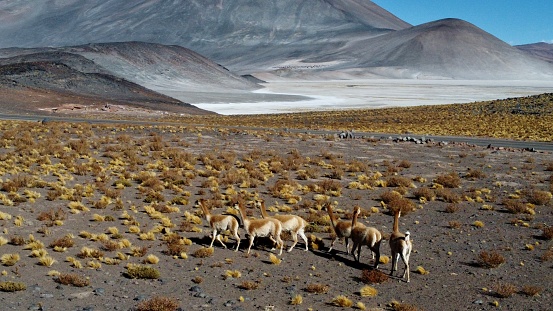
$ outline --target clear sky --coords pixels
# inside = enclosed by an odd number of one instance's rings
[[[553,0],[373,0],[373,2],[405,21],[413,25],[417,25],[445,18],[458,18],[469,22],[512,45],[542,42],[553,43]]]

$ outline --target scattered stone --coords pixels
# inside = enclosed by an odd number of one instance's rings
[[[201,287],[200,287],[196,285],[194,286],[192,286],[189,290],[189,291],[196,292],[202,292],[202,291]]]

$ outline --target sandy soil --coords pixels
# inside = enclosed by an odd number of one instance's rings
[[[19,129],[16,137],[27,131],[44,131],[37,142],[54,132],[56,138],[47,150],[40,150],[40,144],[33,147],[57,164],[56,147],[84,137],[101,143],[79,151],[88,155],[78,162],[89,163],[88,158],[104,167],[103,173],[88,171],[81,175],[59,166],[48,170],[29,164],[33,171],[26,169],[23,159],[19,158],[19,172],[10,171],[10,165],[2,165],[2,181],[14,180],[18,176],[31,176],[55,184],[62,180],[65,188],[74,189],[77,184],[93,186],[93,195],[81,197],[83,205],[91,210],[75,214],[69,212],[69,198],[47,199],[51,186],[22,188],[17,191],[23,197],[25,188],[41,194],[36,200],[16,203],[12,206],[0,205],[0,211],[12,215],[12,219],[2,220],[3,237],[10,240],[17,235],[26,239],[32,234],[56,261],[51,267],[41,266],[24,245],[0,245],[0,254],[19,254],[21,258],[14,266],[3,266],[0,281],[15,281],[27,284],[27,291],[0,294],[2,310],[129,310],[154,296],[164,296],[177,300],[182,310],[335,310],[352,308],[334,306],[332,302],[339,295],[347,296],[356,305],[361,302],[368,310],[391,310],[389,303],[395,300],[426,310],[495,310],[494,301],[504,310],[551,310],[553,299],[551,272],[553,262],[539,259],[553,248],[552,242],[540,238],[543,225],[553,225],[552,202],[534,208],[535,215],[508,213],[501,203],[506,198],[519,196],[521,202],[526,202],[525,191],[531,189],[551,191],[551,154],[481,148],[459,144],[438,145],[433,143],[419,145],[409,142],[376,141],[365,139],[342,140],[306,135],[200,129],[139,127],[64,126],[58,131],[48,125]],[[313,221],[324,216],[314,190],[293,190],[298,204],[271,195],[270,189],[282,178],[310,187],[329,179],[334,167],[345,168],[342,178],[333,180],[341,185],[340,194],[328,194],[339,217],[349,220],[353,206],[358,205],[364,210],[362,223],[376,228],[386,235],[391,232],[392,218],[380,202],[382,193],[400,188],[375,186],[364,190],[351,187],[351,183],[376,174],[383,174],[377,180],[385,181],[396,175],[410,179],[416,188],[406,188],[405,195],[417,208],[400,219],[400,231],[410,230],[414,246],[410,262],[411,282],[407,283],[397,274],[381,284],[371,284],[379,291],[375,297],[361,297],[363,271],[372,266],[369,249],[363,248],[360,264],[345,252],[343,241],[330,253],[326,251],[331,241],[327,225],[311,223],[309,252],[305,252],[302,240],[292,252],[283,252],[280,265],[272,264],[268,255],[275,253],[257,243],[250,255],[246,255],[247,241],[241,228],[242,243],[238,253],[215,244],[213,255],[205,258],[194,257],[195,251],[209,245],[210,230],[206,222],[196,225],[202,232],[180,231],[186,212],[200,213],[193,203],[198,198],[214,198],[215,193],[228,194],[240,191],[263,198],[269,207],[284,209]],[[122,215],[127,212],[137,221],[142,233],[151,231],[160,224],[160,219],[147,215],[145,198],[136,179],[118,193],[121,204],[110,203],[104,210],[92,207],[106,194],[99,189],[117,189],[114,184],[124,175],[136,176],[142,171],[154,172],[161,177],[164,170],[179,171],[172,160],[152,146],[161,141],[165,144],[164,151],[173,147],[198,159],[210,154],[219,156],[219,162],[226,163],[224,157],[231,160],[216,173],[200,161],[180,172],[196,172],[189,184],[178,184],[182,191],[167,185],[161,191],[167,203],[186,192],[190,194],[186,205],[174,205],[179,211],[162,214],[176,226],[154,234],[156,240],[141,240],[138,234],[131,232]],[[98,235],[106,233],[112,241],[127,239],[135,246],[147,247],[147,255],[156,255],[160,261],[153,265],[162,275],[156,280],[132,279],[125,276],[127,263],[143,264],[146,257],[131,257],[114,265],[108,265],[104,258],[116,258],[116,252],[131,254],[130,247],[112,251],[104,250],[102,242],[81,236],[83,231]],[[462,198],[453,214],[445,212],[449,203],[440,198],[426,203],[413,198],[417,188],[432,187],[434,178],[452,172],[460,177],[460,188],[447,189]],[[252,188],[240,188],[240,181],[231,182],[233,192],[223,185],[224,176],[249,161],[262,172],[265,163],[274,162],[272,177]],[[187,259],[167,255],[163,236],[168,230],[191,240],[192,244],[186,247]],[[516,292],[510,298],[499,298],[492,288],[500,282],[512,284],[519,290],[531,284],[542,290],[540,294],[532,297]],[[91,285],[80,287],[59,284],[48,274],[50,270],[87,276]],[[490,269],[477,265],[478,253],[495,249],[506,258],[503,265]],[[36,220],[39,213],[57,208],[67,211],[67,216],[62,225],[46,227],[46,222]],[[56,252],[48,245],[67,234],[74,235],[75,245],[64,252]],[[143,161],[137,166],[118,163],[117,158],[128,164],[132,158],[123,155],[127,145],[141,150],[133,153]],[[104,251],[102,259],[78,258],[84,246]],[[294,153],[303,164],[296,168],[280,169]],[[310,293],[305,289],[314,284],[328,285],[327,293]],[[298,177],[301,169],[318,171],[313,178],[301,181]],[[10,144],[1,150],[4,156],[22,153]],[[77,258],[85,266],[79,270],[66,261],[67,256]],[[219,187],[206,188],[209,172],[219,181]],[[366,168],[358,172],[345,169],[353,163],[364,163]],[[240,287],[246,281],[257,282],[258,289],[246,290]],[[113,217],[113,221],[94,221],[94,214]],[[108,232],[110,227],[117,227],[121,236],[116,240]],[[467,174],[469,169],[481,171],[481,176],[471,179]],[[386,240],[381,247],[382,256],[391,256]],[[240,278],[225,277],[228,270],[241,272]],[[290,305],[291,298],[301,294],[302,304]],[[380,264],[379,270],[388,274],[392,264]],[[212,210],[212,214],[221,214],[228,209],[224,207]],[[101,268],[87,268],[89,262],[101,263]],[[250,209],[251,217],[259,217],[259,210]],[[15,226],[17,215],[24,219],[20,226]],[[450,221],[458,222],[459,228],[450,229]],[[420,265],[428,274],[416,273]],[[475,226],[474,221],[482,221],[484,227]],[[230,248],[235,245],[231,239],[227,243]]]

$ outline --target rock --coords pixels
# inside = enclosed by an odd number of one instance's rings
[[[192,286],[189,290],[189,291],[196,292],[202,292],[202,291],[201,287],[200,287],[196,285],[194,286]]]

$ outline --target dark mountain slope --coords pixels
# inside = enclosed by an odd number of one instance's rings
[[[553,44],[549,44],[544,42],[540,42],[538,43],[522,45],[514,46],[518,49],[531,54],[536,57],[548,62],[553,63]]]
[[[47,61],[36,61],[20,62],[16,59],[2,59],[4,64],[0,66],[0,92],[2,96],[0,103],[1,112],[32,111],[36,112],[40,109],[53,109],[60,105],[77,105],[81,104],[88,105],[93,104],[97,106],[115,104],[121,104],[149,110],[159,110],[192,114],[203,114],[207,112],[180,101],[145,88],[127,80],[103,73],[86,73],[76,70],[61,62]],[[37,58],[46,58],[47,53],[37,54]],[[53,102],[52,98],[63,97],[64,99]],[[32,59],[33,55],[28,55],[24,58]],[[20,107],[14,110],[14,105]],[[35,98],[32,100],[25,100],[28,98]]]
[[[76,70],[88,73],[105,73],[121,77],[149,88],[160,89],[170,86],[173,88],[177,87],[183,91],[190,90],[233,90],[240,91],[259,89],[258,85],[248,80],[230,72],[225,68],[202,56],[188,49],[178,46],[170,46],[140,42],[121,42],[117,43],[90,44],[79,46],[52,48],[0,49],[0,57],[10,57],[10,61],[0,58],[0,64],[8,62],[41,61],[50,61],[61,62]]]

